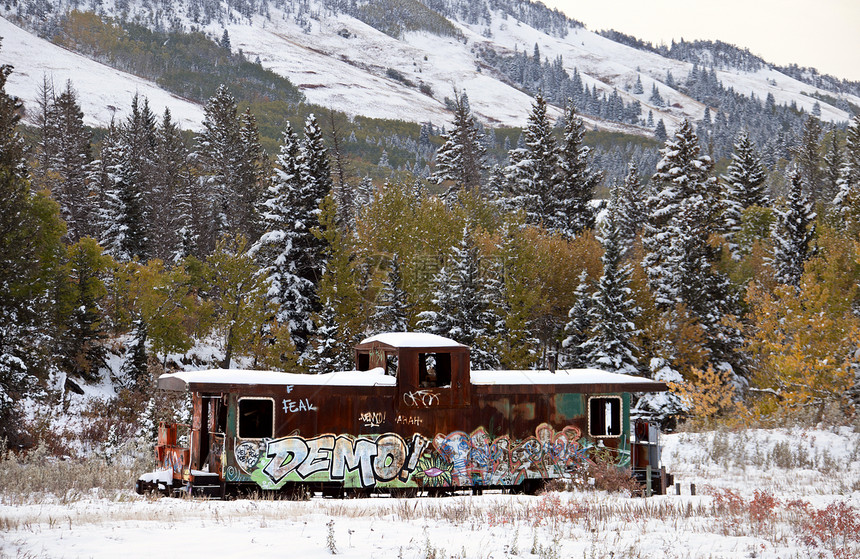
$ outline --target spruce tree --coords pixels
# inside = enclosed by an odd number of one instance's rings
[[[551,228],[561,232],[569,239],[576,236],[586,229],[594,229],[595,216],[591,203],[596,188],[602,180],[602,174],[592,169],[587,163],[591,150],[583,144],[585,127],[581,118],[577,115],[572,101],[568,99],[563,139],[558,154],[558,192],[557,213],[553,216]]]
[[[409,316],[411,312],[411,305],[408,300],[408,295],[403,288],[403,279],[401,274],[399,257],[394,254],[390,264],[390,268],[376,300],[374,314],[371,321],[374,331],[379,332],[393,331],[400,332],[409,330]]]
[[[852,120],[847,132],[843,166],[839,183],[839,189],[833,201],[834,206],[844,220],[855,228],[860,225],[860,114]]]
[[[735,258],[740,258],[740,248],[735,239],[742,226],[741,220],[743,212],[748,208],[755,205],[763,207],[769,205],[764,183],[766,176],[765,171],[760,158],[756,152],[747,133],[743,131],[738,137],[734,145],[734,151],[731,162],[726,173],[722,177],[723,230],[728,241],[730,250]]]
[[[243,142],[242,129],[235,100],[223,83],[214,96],[207,101],[204,111],[203,130],[194,137],[197,147],[193,155],[200,170],[200,179],[204,194],[211,205],[214,220],[211,238],[206,240],[205,245],[210,253],[214,246],[215,240],[226,234],[247,233],[239,218],[253,212],[247,203],[253,198],[247,191],[248,185],[242,171],[247,171],[249,162],[244,161],[249,152]]]
[[[196,243],[200,233],[196,226],[201,217],[199,213],[199,201],[192,192],[192,179],[188,157],[188,151],[178,126],[173,120],[169,109],[165,109],[162,119],[156,131],[156,166],[160,171],[155,179],[154,188],[150,198],[152,207],[159,209],[151,215],[151,235],[153,256],[167,262],[176,262],[191,254],[198,254]]]
[[[42,134],[43,139],[41,148],[45,156],[42,171],[45,184],[60,205],[61,215],[66,223],[68,239],[73,243],[78,241],[81,237],[94,234],[95,208],[91,201],[89,179],[89,168],[92,158],[90,143],[92,137],[83,125],[83,113],[78,102],[76,93],[68,81],[66,88],[58,97],[51,99],[47,108]]]
[[[146,349],[147,333],[147,328],[145,322],[138,316],[133,322],[133,336],[126,351],[126,357],[121,369],[121,371],[128,380],[131,386],[138,391],[143,391],[147,388],[146,383],[148,372],[148,361]]]
[[[821,166],[822,160],[820,152],[821,145],[820,141],[822,133],[821,123],[817,118],[809,116],[804,123],[802,134],[798,144],[794,149],[795,159],[800,173],[812,200],[817,201],[821,199],[824,180],[824,172]]]
[[[506,170],[509,194],[506,204],[510,209],[524,211],[527,221],[532,224],[549,226],[555,223],[558,207],[557,185],[559,178],[557,171],[557,145],[547,113],[546,103],[541,95],[536,95],[526,129],[521,136],[524,146],[516,148],[509,153],[510,163]]]
[[[574,294],[575,303],[568,313],[569,320],[564,329],[566,336],[562,343],[563,350],[560,363],[563,368],[584,368],[588,366],[587,355],[582,346],[588,338],[591,327],[590,311],[592,303],[592,287],[587,275],[587,271],[583,270],[579,277],[579,282]]]
[[[789,178],[790,184],[784,207],[776,209],[777,219],[773,232],[773,264],[777,280],[784,284],[797,286],[803,273],[804,265],[811,255],[812,249],[811,243],[814,237],[814,222],[816,215],[812,209],[812,204],[804,192],[804,179],[799,169],[795,167],[790,172]]]
[[[622,183],[613,185],[610,194],[610,201],[608,209],[609,214],[618,229],[618,239],[623,255],[629,251],[647,216],[643,204],[644,200],[643,189],[636,163],[630,163],[626,177]]]
[[[463,235],[458,245],[452,247],[447,263],[434,279],[434,291],[432,301],[437,310],[425,311],[419,314],[419,328],[424,331],[448,337],[471,347],[472,367],[477,370],[495,368],[498,364],[498,357],[492,345],[494,318],[491,308],[491,292],[482,273],[478,248],[475,243],[469,224],[464,227]]]
[[[821,199],[831,204],[841,189],[843,171],[845,162],[843,155],[843,151],[839,144],[837,136],[834,132],[830,137],[830,141],[827,152],[824,157],[824,175]]]
[[[21,100],[5,92],[6,81],[13,69],[7,65],[0,65],[0,438],[7,438],[10,445],[23,443],[19,436],[23,421],[19,400],[35,391],[39,383],[47,378],[52,357],[46,354],[53,338],[52,301],[48,287],[56,276],[56,259],[61,250],[60,238],[64,231],[54,203],[40,194],[32,192],[26,176],[25,143],[16,127],[23,113]]]
[[[583,359],[589,366],[613,372],[629,374],[638,372],[638,363],[635,355],[638,351],[632,339],[638,333],[631,319],[637,312],[635,304],[631,298],[631,291],[629,286],[631,270],[629,265],[622,263],[622,248],[619,241],[619,230],[610,218],[604,234],[603,274],[594,293],[589,311],[589,318],[591,328],[588,339],[580,345],[584,354]]]
[[[451,183],[442,197],[449,199],[458,192],[464,190],[474,190],[480,188],[485,167],[486,149],[483,135],[470,111],[464,94],[455,94],[453,127],[444,137],[443,145],[438,149],[435,159],[435,170],[430,180],[436,184]]]
[[[726,276],[716,269],[715,265],[720,259],[720,251],[709,242],[710,233],[716,228],[719,205],[718,183],[710,174],[712,167],[711,158],[700,154],[701,149],[691,124],[685,120],[673,138],[667,141],[661,152],[662,158],[652,179],[653,193],[647,200],[648,219],[643,230],[643,246],[646,254],[642,262],[658,307],[671,314],[681,307],[692,314],[701,329],[712,359],[716,362],[726,362],[740,365],[740,355],[735,351],[740,342],[740,334],[736,329],[726,326],[723,319],[735,309],[735,296]]]

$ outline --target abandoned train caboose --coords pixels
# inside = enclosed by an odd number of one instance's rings
[[[667,391],[665,383],[592,369],[547,371],[470,371],[469,347],[438,335],[410,333],[386,333],[366,339],[355,348],[356,370],[310,375],[262,371],[213,370],[161,375],[158,388],[191,392],[194,407],[188,447],[177,446],[177,424],[160,425],[156,456],[160,470],[140,477],[136,490],[183,490],[217,497],[244,490],[318,491],[325,495],[366,494],[375,491],[436,493],[459,489],[506,489],[533,492],[546,480],[567,477],[584,461],[591,446],[603,447],[619,464],[643,479],[648,470],[654,492],[665,492],[668,477],[660,466],[655,427],[638,422],[631,438],[630,417],[631,392]]]

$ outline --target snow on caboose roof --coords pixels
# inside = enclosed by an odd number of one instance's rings
[[[392,386],[396,384],[395,377],[386,375],[384,370],[380,367],[364,371],[342,371],[320,374],[308,374],[286,373],[274,371],[222,369],[181,372],[160,375],[157,387],[169,390],[184,390],[187,384],[288,385],[366,386]]]
[[[487,370],[471,372],[471,383],[477,385],[512,385],[543,384],[584,385],[603,384],[621,384],[652,385],[656,388],[662,387],[663,383],[642,377],[604,371],[596,369],[560,369],[555,371],[543,370]]]
[[[379,342],[393,347],[402,348],[414,348],[429,347],[433,348],[446,347],[464,347],[463,345],[449,338],[434,334],[414,332],[388,332],[378,334],[367,338],[361,341],[361,344],[375,342]]]
[[[189,384],[232,385],[283,385],[350,386],[396,386],[396,378],[386,374],[383,368],[375,368],[365,371],[341,371],[322,374],[306,374],[286,373],[273,371],[221,369],[181,372],[161,375],[158,381],[158,388],[183,391]],[[479,385],[637,385],[635,391],[640,391],[649,386],[656,391],[665,390],[663,383],[640,377],[603,371],[595,369],[571,369],[552,372],[548,370],[495,370],[471,372],[471,384]]]

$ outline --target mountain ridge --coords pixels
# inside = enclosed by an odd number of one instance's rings
[[[356,115],[441,124],[451,119],[445,100],[456,90],[468,93],[472,111],[481,121],[492,126],[523,126],[528,115],[533,92],[499,78],[504,73],[487,65],[480,55],[488,49],[507,57],[536,47],[547,61],[558,58],[566,74],[578,74],[584,87],[607,99],[614,94],[624,103],[641,105],[639,122],[618,122],[580,110],[591,128],[649,136],[660,118],[671,129],[684,119],[701,120],[709,104],[666,82],[671,74],[678,83],[695,70],[695,64],[667,57],[651,50],[634,47],[587,30],[582,24],[538,3],[511,0],[425,0],[387,0],[381,6],[423,6],[427,13],[444,18],[456,32],[435,35],[417,23],[414,30],[392,31],[382,12],[378,21],[366,15],[359,19],[348,13],[372,5],[367,2],[349,3],[332,0],[312,0],[298,4],[264,0],[222,2],[191,0],[168,4],[129,0],[104,0],[95,13],[158,28],[198,30],[216,39],[226,32],[233,48],[294,83],[310,103]],[[767,63],[753,70],[713,68],[715,77],[727,89],[760,101],[771,95],[777,105],[791,106],[808,114],[820,109],[821,120],[837,123],[849,120],[851,106],[860,106],[860,96],[816,87],[782,73]],[[61,19],[76,3],[65,0],[25,0],[0,10],[4,16],[50,37],[52,22]],[[100,97],[100,107],[90,108],[86,102],[89,89],[71,78],[81,97],[90,123],[105,125],[110,120],[103,106],[126,107],[132,96],[109,103]],[[6,40],[0,52],[0,61],[14,63],[18,71],[30,75],[64,70],[50,60],[39,66],[22,59],[10,60]],[[28,87],[10,79],[10,90],[30,104],[35,97],[32,78]],[[190,128],[199,127],[201,111],[183,107]],[[554,118],[562,116],[559,105],[550,109]],[[664,104],[653,102],[655,90]],[[547,32],[522,21],[527,19]],[[642,83],[642,93],[637,92],[637,81]]]

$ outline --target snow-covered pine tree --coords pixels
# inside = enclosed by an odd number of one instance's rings
[[[558,211],[556,189],[558,181],[557,164],[557,145],[547,113],[547,107],[544,99],[539,93],[535,98],[526,128],[521,136],[524,146],[513,149],[509,154],[510,162],[506,170],[509,194],[505,205],[510,209],[524,211],[528,222],[537,225],[550,225]]]
[[[471,347],[472,369],[491,369],[498,366],[498,356],[492,345],[493,333],[492,329],[496,321],[491,310],[491,291],[481,273],[479,249],[475,243],[469,223],[466,223],[460,243],[452,248],[447,262],[434,279],[434,289],[432,301],[437,310],[425,311],[419,314],[419,330],[446,336]]]
[[[196,220],[200,218],[197,214],[200,201],[194,199],[191,190],[192,179],[188,159],[188,151],[182,138],[180,128],[173,120],[169,109],[165,109],[162,119],[156,131],[157,144],[156,157],[156,165],[161,172],[157,174],[153,192],[151,196],[152,206],[159,209],[151,217],[151,232],[153,251],[153,256],[167,262],[177,262],[185,256],[196,253],[196,239],[199,234],[194,227]]]
[[[317,261],[309,260],[307,248],[311,242],[312,228],[316,226],[316,205],[309,207],[301,164],[299,141],[288,121],[285,128],[283,144],[277,157],[266,196],[261,208],[265,231],[259,240],[251,247],[251,253],[255,256],[268,283],[268,297],[277,310],[274,318],[278,323],[287,325],[298,353],[302,356],[308,350],[313,327],[312,316],[318,305],[315,284],[306,268],[315,265]]]
[[[465,94],[460,94],[455,91],[453,128],[445,135],[443,144],[435,154],[435,170],[429,179],[438,185],[447,182],[451,183],[443,196],[447,201],[463,190],[474,190],[480,188],[485,167],[486,149],[484,137],[469,109]]]
[[[327,150],[322,132],[314,114],[310,114],[307,118],[304,127],[304,138],[300,146],[300,161],[302,178],[305,185],[301,200],[304,207],[310,209],[317,223],[320,211],[319,207],[324,198],[331,192],[333,184]],[[324,248],[324,243],[318,240],[315,247],[316,252],[315,256],[320,256]],[[316,276],[317,282],[321,274],[321,270]]]
[[[158,171],[156,167],[156,119],[149,107],[148,100],[135,95],[132,100],[131,113],[124,123],[117,125],[112,124],[103,145],[99,167],[101,172],[101,199],[99,215],[100,242],[108,253],[120,260],[140,259],[146,261],[151,255],[151,216],[161,208],[153,208],[151,196]]]
[[[680,305],[684,306],[695,318],[703,332],[703,338],[714,362],[740,364],[741,355],[735,351],[740,343],[739,331],[725,325],[723,318],[735,309],[736,298],[727,278],[713,266],[720,260],[720,250],[709,242],[710,233],[715,229],[719,207],[719,185],[711,175],[712,163],[709,157],[700,154],[701,149],[691,124],[685,120],[672,139],[667,140],[652,180],[653,192],[646,201],[648,219],[643,229],[642,240],[645,253],[642,264],[647,274],[652,292],[659,307],[670,313]]]
[[[657,123],[655,127],[654,134],[655,139],[661,143],[665,142],[668,138],[668,134],[664,124],[664,120],[661,118]]]
[[[584,230],[594,228],[595,216],[591,203],[595,189],[603,179],[602,174],[589,166],[588,161],[591,149],[584,145],[585,127],[582,120],[576,113],[572,100],[568,100],[565,116],[564,136],[558,152],[557,205],[557,213],[551,217],[550,229],[560,232],[570,239],[578,235]]]
[[[857,227],[860,223],[860,115],[856,115],[847,130],[843,165],[837,193],[832,203],[843,219]]]
[[[339,327],[334,302],[326,296],[321,303],[322,308],[319,312],[313,343],[313,358],[309,360],[309,369],[312,374],[321,374],[341,370],[349,370],[353,368],[349,354],[344,358],[343,342]]]
[[[236,172],[235,197],[235,205],[232,209],[231,216],[235,230],[253,240],[259,237],[262,224],[258,211],[259,204],[262,198],[264,189],[263,175],[265,158],[261,144],[255,117],[249,107],[240,115],[239,144],[240,154],[238,160],[239,166]]]
[[[842,174],[845,162],[842,149],[839,143],[837,135],[834,133],[830,135],[830,143],[823,159],[824,165],[824,175],[821,198],[828,203],[832,203],[840,190],[842,179]]]
[[[638,352],[633,340],[637,332],[632,320],[637,311],[629,286],[631,270],[629,264],[622,264],[622,249],[617,225],[610,219],[605,225],[602,242],[604,247],[603,264],[603,274],[592,297],[589,315],[591,326],[588,338],[581,346],[584,362],[590,366],[613,372],[633,374],[638,372],[639,366],[636,356]]]
[[[766,176],[765,170],[748,134],[744,130],[738,136],[734,145],[734,151],[731,162],[726,173],[722,177],[723,230],[734,258],[740,259],[740,248],[735,239],[742,226],[741,220],[744,210],[754,205],[764,207],[769,203],[764,184]]]
[[[776,208],[777,220],[774,227],[772,238],[774,247],[773,263],[776,279],[782,283],[797,286],[803,273],[804,265],[811,255],[813,248],[811,244],[814,237],[814,222],[816,215],[812,209],[812,204],[804,192],[804,179],[799,169],[795,167],[789,172],[789,187],[784,208]]]
[[[204,108],[203,129],[195,137],[196,149],[192,155],[201,171],[199,177],[203,191],[211,202],[214,219],[212,237],[202,244],[208,248],[207,253],[214,248],[215,241],[223,235],[238,231],[237,224],[233,222],[232,215],[237,203],[236,196],[244,150],[242,144],[236,101],[223,83],[213,97],[208,100]]]
[[[794,150],[795,161],[805,183],[807,191],[811,199],[815,202],[821,199],[824,176],[824,172],[821,166],[821,156],[820,152],[822,129],[819,119],[810,115],[804,122],[802,133]]]
[[[643,205],[644,195],[638,168],[635,163],[629,163],[628,172],[622,183],[614,184],[610,192],[610,201],[608,209],[609,214],[618,229],[619,242],[623,256],[632,246],[634,241],[646,218],[646,213]]]
[[[409,330],[409,317],[412,305],[408,302],[408,295],[403,288],[403,280],[400,269],[400,258],[395,254],[391,260],[389,271],[382,285],[375,303],[375,310],[371,322],[374,332],[401,332]]]
[[[65,90],[58,96],[50,100],[46,113],[42,132],[43,140],[41,148],[45,156],[45,168],[41,169],[46,185],[60,206],[61,215],[67,225],[67,237],[70,242],[75,243],[83,236],[91,236],[95,233],[94,226],[96,209],[91,201],[89,179],[89,167],[92,157],[90,144],[92,135],[84,128],[83,113],[78,102],[77,94],[68,81]]]
[[[50,201],[40,194],[34,193],[26,179],[27,169],[24,156],[26,143],[16,128],[24,110],[21,101],[5,92],[6,81],[12,70],[11,65],[0,65],[0,263],[0,369],[0,438],[6,438],[10,446],[25,442],[20,438],[22,407],[19,400],[38,391],[39,380],[47,379],[50,356],[45,354],[46,346],[51,343],[54,310],[48,286],[59,277],[51,259],[43,256],[57,254],[63,249],[60,240],[62,227]]]
[[[586,368],[588,364],[582,345],[588,339],[588,335],[591,329],[590,309],[592,304],[592,285],[588,278],[587,271],[583,270],[579,277],[579,282],[574,294],[575,303],[568,313],[569,320],[564,329],[566,336],[562,342],[562,353],[560,357],[560,367],[565,368]]]
[[[143,391],[147,388],[145,384],[148,372],[147,355],[146,351],[147,329],[145,322],[138,316],[133,322],[133,336],[126,351],[126,356],[122,366],[121,371],[125,378],[130,382],[130,386],[139,391]]]

